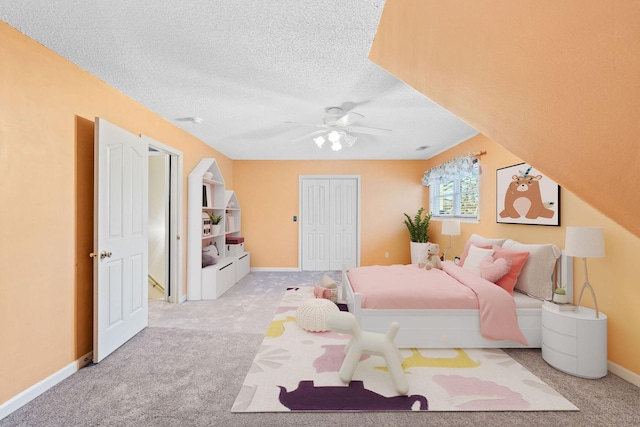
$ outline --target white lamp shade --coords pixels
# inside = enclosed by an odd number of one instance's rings
[[[567,227],[566,231],[565,254],[569,256],[585,258],[598,258],[605,257],[603,227]]]
[[[441,233],[444,235],[460,235],[460,221],[458,220],[447,220],[442,222],[442,229]]]

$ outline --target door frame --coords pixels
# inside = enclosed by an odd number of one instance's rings
[[[357,187],[357,213],[356,218],[357,224],[356,228],[357,232],[356,245],[356,266],[360,266],[361,254],[361,182],[360,175],[299,175],[299,187],[298,228],[298,270],[302,271],[303,256],[302,252],[303,248],[302,223],[303,223],[300,218],[303,208],[303,180],[325,179],[329,180],[336,179],[355,179]]]
[[[186,293],[183,292],[183,244],[182,246],[183,214],[182,198],[183,190],[183,152],[144,135],[139,134],[143,141],[147,143],[148,147],[168,155],[169,159],[170,170],[169,183],[170,198],[169,205],[169,254],[169,284],[165,292],[169,294],[167,301],[171,303],[180,303],[186,301]]]

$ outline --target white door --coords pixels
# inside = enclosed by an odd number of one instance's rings
[[[331,225],[330,230],[331,241],[330,254],[330,270],[341,270],[344,263],[349,268],[356,266],[357,242],[357,183],[355,179],[332,179],[330,182],[330,192],[331,196],[330,205],[330,221]]]
[[[331,270],[341,270],[343,263],[352,268],[358,265],[358,182],[356,178],[309,178],[301,178],[301,269],[306,271]]]
[[[330,181],[326,179],[306,179],[302,181],[302,213],[301,217],[302,251],[302,270],[310,271],[323,270],[328,270],[330,266],[329,250],[330,238]]]
[[[140,138],[100,118],[96,118],[95,142],[94,237],[94,336],[93,362],[99,362],[148,325],[147,279],[148,265],[148,147]]]

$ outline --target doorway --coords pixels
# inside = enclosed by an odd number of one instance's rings
[[[148,242],[149,246],[148,271],[148,298],[175,303],[187,300],[182,288],[182,278],[181,267],[182,251],[180,243],[180,233],[182,221],[181,194],[182,182],[182,153],[157,141],[141,135],[148,143],[149,151],[149,187]]]
[[[300,176],[300,267],[304,271],[341,270],[343,266],[350,268],[360,265],[360,224],[359,220],[360,202],[360,181],[359,176],[329,175],[321,176]]]
[[[170,163],[168,154],[149,147],[149,201],[148,224],[148,244],[149,248],[148,265],[148,298],[167,301],[171,290],[169,285],[170,269],[170,248],[169,244],[170,218],[170,180]]]

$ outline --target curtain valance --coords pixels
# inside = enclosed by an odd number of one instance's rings
[[[472,174],[474,163],[478,160],[470,154],[456,158],[430,169],[425,172],[421,183],[425,186],[429,186],[433,183],[444,181],[450,181],[456,178],[463,178]]]

